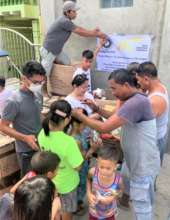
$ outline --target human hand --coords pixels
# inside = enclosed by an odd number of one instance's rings
[[[107,41],[106,38],[100,38],[99,42],[98,47],[101,48],[104,46]]]
[[[88,193],[87,195],[89,204],[93,206],[95,206],[97,202],[97,200],[96,196],[92,193]]]
[[[26,142],[34,151],[35,149],[35,151],[39,149],[39,148],[36,141],[37,141],[35,136],[33,135],[25,135],[24,138],[24,142]]]
[[[94,112],[96,112],[98,109],[98,107],[94,101],[90,99],[85,99],[83,102],[83,104],[85,104],[89,106],[93,111]]]
[[[72,116],[76,118],[81,121],[83,116],[85,116],[83,113],[83,109],[79,108],[76,108],[72,109]]]
[[[93,152],[98,151],[96,150],[102,146],[102,141],[99,137],[98,139],[94,141],[95,140],[90,140],[90,148],[91,148]]]
[[[107,35],[101,31],[99,27],[97,27],[93,30],[94,32],[94,33],[96,36],[97,37],[104,39],[108,38],[107,37]]]
[[[97,32],[97,37],[102,39],[106,41],[107,37],[108,36],[104,33],[100,31]]]
[[[100,30],[99,26],[98,28],[97,26],[94,30],[97,32],[101,31]]]
[[[107,205],[111,203],[112,203],[112,201],[116,199],[116,196],[114,195],[110,196],[103,197],[105,196],[99,196],[98,198],[98,202],[103,203],[101,204]]]

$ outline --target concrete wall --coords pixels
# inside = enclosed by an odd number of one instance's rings
[[[170,71],[170,56],[168,56],[170,48],[170,45],[167,46],[170,42],[168,39],[168,35],[170,32],[170,26],[168,18],[170,14],[170,1],[166,0],[134,0],[134,4],[133,7],[118,8],[114,8],[104,9],[100,8],[100,0],[85,0],[77,0],[77,4],[82,8],[78,11],[78,15],[75,21],[76,24],[89,29],[92,29],[96,27],[100,27],[105,33],[110,34],[114,33],[135,34],[145,34],[150,33],[154,35],[152,55],[152,60],[159,66],[161,75],[160,76],[163,81],[167,82],[168,74],[164,74]],[[69,54],[73,61],[80,60],[82,50],[88,48],[93,49],[95,48],[96,40],[91,38],[84,38],[73,34],[69,40],[66,44],[64,50]],[[50,24],[55,20],[53,19],[62,13],[62,5],[63,1],[61,0],[53,1],[55,0],[50,0],[50,5],[48,0],[41,0],[41,12],[44,22],[47,31]],[[106,87],[106,80],[108,76],[108,73],[95,72],[93,75],[94,83],[94,87]]]
[[[133,34],[145,34],[149,33],[154,35],[152,54],[151,60],[157,65],[159,72],[159,76],[161,80],[166,86],[170,95],[170,42],[169,38],[170,34],[170,0],[134,0],[134,4],[133,7],[122,8],[100,9],[100,0],[77,0],[77,4],[82,8],[78,12],[78,16],[75,21],[76,24],[84,27],[90,29],[97,27],[99,27],[108,34],[116,33]],[[94,39],[83,38],[73,34],[66,45],[64,49],[70,56],[74,61],[80,60],[82,50],[87,49],[85,48],[94,49],[95,48],[96,40]],[[43,5],[43,11],[42,15],[46,23],[46,27],[49,27],[55,17],[56,17],[62,13],[62,0],[57,0],[56,7],[54,7],[54,0],[50,0],[50,5],[48,0],[40,0],[46,4],[45,9]],[[92,76],[94,88],[100,87],[103,88],[107,86],[107,80],[109,73],[97,72],[93,70],[93,76]],[[49,6],[51,10],[49,14]],[[169,144],[170,142],[170,134],[169,136]]]
[[[162,31],[162,36],[160,44],[160,51],[158,67],[162,82],[167,86],[170,95],[170,42],[169,38],[170,34],[170,1],[168,0],[167,0],[164,14],[164,19]]]
[[[54,1],[56,0],[39,0],[40,15],[41,27],[42,34],[45,35],[46,32],[52,23],[55,19],[57,14],[57,11],[55,6],[55,2],[57,2],[60,0]]]

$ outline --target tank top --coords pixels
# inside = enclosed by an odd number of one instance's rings
[[[166,89],[165,88],[165,93],[157,92],[155,92],[150,95],[149,94],[149,98],[152,98],[154,96],[158,96],[162,97],[165,101],[167,106],[165,111],[158,117],[156,119],[157,134],[157,138],[158,140],[163,138],[166,135],[168,126],[168,120],[169,106],[169,102],[168,93]]]
[[[113,176],[113,182],[110,186],[106,187],[102,186],[99,182],[98,175],[98,170],[96,167],[92,182],[92,191],[96,196],[97,198],[102,197],[106,197],[111,195],[120,187],[118,187],[120,180],[120,175],[116,173],[115,176],[114,178]],[[99,202],[93,206],[90,206],[89,209],[90,214],[98,219],[103,219],[111,217],[116,215],[117,213],[117,205],[116,200],[113,200],[111,203],[106,205]]]

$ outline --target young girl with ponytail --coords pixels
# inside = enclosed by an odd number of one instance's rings
[[[79,183],[79,176],[78,171],[83,161],[83,158],[80,151],[78,146],[74,138],[64,133],[64,129],[70,121],[71,117],[71,105],[66,101],[64,100],[54,101],[50,107],[50,111],[48,115],[43,122],[43,128],[38,136],[38,140],[41,150],[48,151],[55,153],[59,156],[61,160],[57,174],[53,180],[60,197],[61,201],[62,211],[62,220],[72,220],[72,213],[77,210],[77,187]]]

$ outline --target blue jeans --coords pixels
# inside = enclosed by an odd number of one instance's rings
[[[143,177],[136,177],[130,180],[130,195],[132,202],[133,207],[135,214],[136,220],[152,220],[154,219],[153,212],[154,193],[154,187],[155,177],[149,176],[145,176]]]
[[[31,151],[29,152],[17,152],[17,157],[18,161],[21,171],[21,177],[23,177],[26,173],[30,171],[31,167],[30,164],[32,157],[36,151]]]
[[[84,197],[86,193],[86,182],[88,171],[88,161],[85,160],[83,163],[83,164],[80,171],[79,170],[80,182],[77,189],[77,197],[78,201],[83,201]]]

